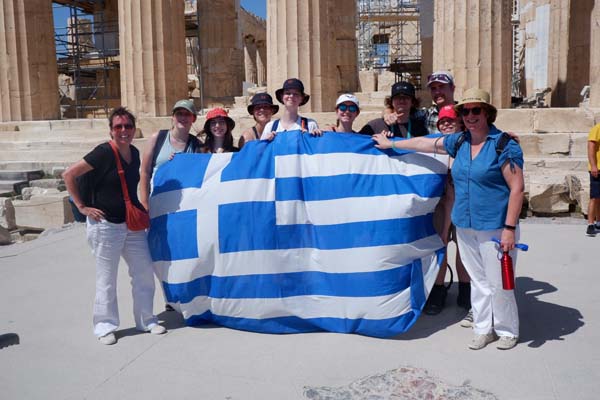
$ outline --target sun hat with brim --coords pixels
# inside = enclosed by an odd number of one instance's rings
[[[250,115],[253,115],[254,107],[260,105],[268,105],[271,107],[273,114],[277,113],[279,109],[279,105],[274,105],[272,97],[267,93],[258,93],[253,96],[251,100],[251,104],[247,108],[247,110]]]
[[[462,107],[466,104],[476,103],[480,103],[484,104],[495,112],[497,112],[497,108],[490,103],[490,94],[486,91],[482,89],[478,88],[471,88],[464,92],[462,100],[455,106],[455,110],[459,112]]]
[[[190,112],[196,116],[197,114],[196,109],[192,100],[187,99],[183,99],[176,102],[172,110],[172,114],[174,114],[177,109],[184,109]]]
[[[298,90],[303,95],[303,99],[299,106],[306,104],[309,100],[311,96],[304,92],[304,86],[302,82],[298,79],[294,78],[290,78],[285,81],[282,87],[275,92],[277,100],[283,104],[282,96],[285,90],[294,89]]]
[[[206,116],[206,120],[204,126],[204,132],[210,132],[210,120],[220,117],[224,118],[226,120],[229,130],[233,130],[235,126],[234,120],[230,118],[225,110],[221,108],[214,108],[209,111]]]
[[[345,102],[350,102],[354,104],[359,108],[360,108],[359,101],[357,97],[351,94],[347,93],[339,96],[336,101],[336,108],[341,104]]]

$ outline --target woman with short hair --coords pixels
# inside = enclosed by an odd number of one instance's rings
[[[476,351],[499,338],[497,349],[505,350],[513,348],[518,343],[519,329],[518,313],[514,290],[503,290],[500,263],[501,252],[510,252],[516,267],[516,256],[515,245],[520,236],[518,222],[523,200],[524,183],[523,174],[523,153],[518,143],[493,126],[498,111],[490,102],[489,93],[477,88],[466,90],[463,100],[454,107],[461,117],[467,131],[434,138],[419,137],[407,140],[390,141],[385,135],[379,134],[373,136],[378,148],[449,154],[454,160],[451,172],[455,187],[455,199],[451,216],[456,229],[459,248],[463,262],[471,279],[471,299],[474,336],[468,347]],[[501,245],[496,245],[492,238],[499,238]]]

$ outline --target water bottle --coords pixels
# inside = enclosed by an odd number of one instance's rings
[[[501,261],[502,284],[504,290],[514,290],[514,274],[512,257],[505,251],[502,256]]]

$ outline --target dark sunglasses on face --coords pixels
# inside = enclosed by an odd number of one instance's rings
[[[353,113],[358,111],[358,107],[356,105],[352,105],[340,104],[338,107],[339,110],[343,112],[348,111],[353,112]]]
[[[133,124],[117,124],[112,126],[114,130],[120,130],[125,129],[127,130],[135,128]]]
[[[464,117],[468,116],[471,113],[476,116],[480,115],[482,111],[482,107],[474,107],[472,108],[462,108],[461,111],[461,115]]]

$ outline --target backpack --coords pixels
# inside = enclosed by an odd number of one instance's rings
[[[158,134],[157,140],[153,149],[151,169],[153,171],[156,165],[156,161],[162,147],[167,137],[169,130],[160,130]],[[190,148],[194,154],[197,152],[201,145],[200,141],[197,137],[188,134],[188,139],[185,147],[183,152],[187,152]]]
[[[301,128],[302,132],[304,132],[308,130],[308,119],[304,117],[301,117]],[[280,119],[276,119],[274,122],[271,130],[273,131],[277,131]]]
[[[496,151],[497,155],[500,155],[503,151],[506,146],[512,138],[512,137],[505,132],[502,132],[501,135],[500,139],[496,142]],[[454,153],[456,155],[459,149],[466,139],[466,133],[462,132],[455,145]]]

